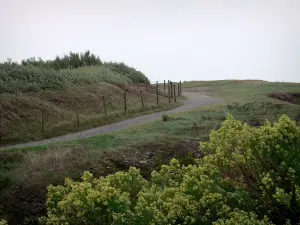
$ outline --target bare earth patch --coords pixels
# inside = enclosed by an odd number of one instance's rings
[[[300,104],[300,93],[281,92],[274,92],[276,93],[269,94],[268,97],[269,97],[283,101],[285,101],[295,104]]]

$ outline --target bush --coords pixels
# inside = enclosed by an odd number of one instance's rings
[[[87,172],[82,176],[82,181],[78,182],[67,179],[64,186],[50,186],[48,190],[47,211],[47,217],[42,217],[41,222],[49,224],[159,224],[250,224],[295,224],[300,222],[300,128],[284,114],[278,122],[271,125],[267,120],[262,127],[252,127],[235,120],[229,115],[219,130],[211,132],[209,142],[201,143],[201,148],[206,155],[203,159],[199,159],[196,165],[182,166],[174,159],[167,165],[162,166],[159,172],[153,171],[149,182],[141,177],[138,169],[130,167],[129,172],[121,172],[97,179]]]
[[[171,119],[168,115],[164,114],[162,116],[162,121],[166,122],[170,120]]]
[[[0,222],[0,225],[7,225],[7,222],[6,221],[2,219]]]
[[[299,195],[300,173],[300,129],[296,125],[295,121],[291,121],[285,114],[272,126],[267,120],[264,125],[258,128],[254,128],[235,120],[230,115],[218,131],[212,131],[210,137],[210,142],[206,143],[202,143],[201,147],[211,154],[206,157],[207,164],[214,165],[214,169],[220,172],[223,178],[228,180],[233,183],[236,190],[246,190],[251,200],[257,207],[257,213],[262,214],[266,214],[273,220],[282,223],[288,218],[293,222],[299,221],[300,209]]]
[[[125,63],[110,62],[106,62],[105,61],[104,66],[115,73],[123,74],[124,75],[130,79],[133,83],[150,83],[148,78],[141,72],[132,67],[130,67],[124,64]]]
[[[63,57],[58,56],[53,60],[43,61],[40,57],[37,61],[35,58],[24,59],[21,64],[13,62],[9,59],[8,62],[0,63],[0,94],[7,92],[13,93],[18,92],[27,92],[48,89],[54,90],[67,88],[73,85],[81,85],[92,84],[101,82],[116,83],[122,84],[127,83],[142,83],[149,82],[148,78],[141,72],[132,67],[127,66],[123,63],[109,62],[104,63],[96,56],[88,51],[81,53],[73,53],[71,52]]]
[[[76,69],[70,70],[64,70],[56,71],[53,69],[47,69],[43,68],[35,67],[31,65],[27,66],[16,65],[0,64],[0,93],[11,92],[9,93],[22,92],[31,92],[43,90],[59,90],[69,88],[73,86],[80,85],[85,85],[98,83],[102,82],[115,83],[133,83],[130,79],[124,75],[120,74],[116,74],[111,71],[103,66],[91,67],[84,67]]]

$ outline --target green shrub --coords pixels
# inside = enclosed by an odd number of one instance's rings
[[[166,122],[170,120],[171,119],[168,115],[164,114],[162,116],[162,121]]]
[[[49,60],[45,61],[40,58],[37,60],[33,57],[28,59],[22,60],[22,61],[21,65],[26,66],[30,65],[42,68],[59,70],[63,69],[80,68],[78,67],[97,65],[102,65],[102,62],[99,57],[93,54],[88,50],[83,53],[77,53],[69,52],[69,54],[62,57],[56,56],[57,57],[53,60]]]
[[[132,67],[130,67],[124,64],[125,63],[110,62],[106,62],[105,61],[104,66],[115,73],[123,74],[124,75],[130,79],[133,83],[150,83],[147,77],[141,72]]]
[[[133,83],[130,79],[124,75],[114,73],[108,69],[102,66],[88,67],[84,67],[76,69],[70,70],[71,69],[65,70],[56,71],[53,69],[48,69],[37,67],[31,65],[27,66],[15,65],[4,64],[0,64],[0,93],[11,92],[9,93],[22,92],[27,92],[45,90],[57,90],[69,88],[73,86],[80,85],[85,85],[98,83],[102,82],[115,83]]]
[[[127,83],[142,83],[149,82],[148,78],[141,72],[132,67],[127,66],[124,63],[108,62],[103,63],[98,57],[88,51],[84,53],[73,53],[71,52],[63,57],[58,56],[53,60],[43,61],[40,57],[37,61],[35,58],[24,59],[21,64],[13,62],[9,59],[8,62],[0,63],[0,93],[10,92],[8,93],[38,91],[48,89],[54,90],[67,88],[73,85],[82,85],[93,84],[101,82],[116,83],[122,84]]]
[[[142,178],[138,169],[130,168],[128,172],[121,172],[97,179],[87,172],[83,176],[82,181],[76,182],[67,178],[64,186],[50,186],[48,190],[47,211],[47,217],[42,217],[41,222],[49,224],[213,224],[223,225],[238,224],[255,224],[260,225],[273,224],[295,224],[300,222],[300,163],[300,128],[284,114],[274,126],[267,122],[261,127],[252,127],[235,120],[229,115],[219,130],[211,132],[209,142],[201,143],[201,148],[205,153],[205,158],[197,160],[197,165],[181,166],[177,160],[171,160],[170,165],[163,165],[159,171],[153,171],[149,182]]]
[[[2,219],[0,222],[0,225],[7,225],[7,224],[6,220]]]

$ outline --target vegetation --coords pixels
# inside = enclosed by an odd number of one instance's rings
[[[41,68],[52,69],[56,70],[56,71],[68,69],[76,69],[82,67],[97,66],[101,66],[107,68],[115,74],[119,74],[128,78],[131,82],[142,83],[149,83],[148,79],[143,73],[139,71],[134,68],[130,67],[123,63],[111,62],[102,62],[98,56],[96,56],[88,50],[83,53],[76,53],[70,52],[69,54],[62,57],[56,56],[55,60],[49,60],[45,61],[40,58],[38,60],[33,57],[22,61],[21,65],[26,66],[33,66]]]
[[[40,57],[38,61],[34,58],[27,59],[22,61],[21,65],[10,60],[4,63],[0,63],[0,93],[33,92],[44,90],[59,90],[81,85],[87,85],[101,82],[116,83],[149,83],[148,78],[142,73],[134,68],[128,66],[123,63],[109,62],[103,63],[99,58],[87,51],[83,54],[71,52],[63,57],[57,56],[55,60],[43,61]]]
[[[129,67],[123,63],[110,62],[106,62],[105,64],[104,62],[104,67],[105,67],[117,74],[122,74],[129,78],[132,82],[137,83],[149,83],[149,81],[147,77],[143,75],[140,71],[138,71],[133,68]]]
[[[281,114],[286,114],[291,118],[300,121],[299,113],[300,105],[267,97],[271,93],[279,92],[300,93],[300,84],[242,81],[238,82],[234,81],[226,82],[221,81],[207,87],[203,81],[200,88],[196,86],[190,91],[204,91],[212,95],[222,96],[223,100],[221,104],[174,115],[168,115],[165,122],[159,121],[126,129],[121,131],[66,143],[61,143],[18,150],[13,150],[0,152],[0,201],[2,205],[3,216],[12,224],[36,224],[38,217],[47,215],[45,205],[46,201],[47,187],[51,184],[55,186],[63,185],[66,177],[70,178],[74,183],[79,185],[84,171],[89,171],[96,177],[109,181],[105,176],[122,171],[128,171],[130,167],[136,167],[149,187],[153,181],[151,174],[153,170],[160,172],[161,166],[169,163],[173,157],[177,159],[182,168],[189,166],[197,171],[201,165],[203,156],[209,157],[209,153],[215,151],[211,146],[209,152],[203,145],[199,150],[199,142],[215,143],[209,139],[210,130],[219,130],[228,113],[232,114],[236,119],[248,124],[250,132],[259,132],[267,118],[271,124],[280,119]],[[268,206],[272,213],[260,212],[248,206],[239,206],[245,212],[233,211],[232,202],[223,202],[230,207],[230,217],[218,217],[218,224],[232,224],[236,221],[250,220],[249,224],[256,224],[252,221],[264,221],[263,215],[267,215],[272,223],[279,223],[285,218],[276,218],[276,208],[279,203],[272,198],[272,204]],[[232,177],[222,172],[219,176],[223,180],[226,176],[233,182],[228,184],[233,189],[226,193],[235,193],[237,187],[247,187],[239,179],[243,177]],[[250,178],[250,184],[261,184],[261,179],[256,176]],[[287,218],[291,218],[291,224],[295,223],[288,211],[282,210]],[[269,125],[271,131],[278,130],[276,125]],[[216,165],[220,168],[226,169],[229,165]],[[254,172],[260,174],[267,170],[260,169]],[[137,204],[129,195],[130,204]],[[229,119],[234,124],[239,124],[237,120]],[[248,193],[256,193],[255,190],[247,189]],[[226,141],[222,139],[222,144],[226,147]],[[283,185],[276,180],[275,185]],[[163,212],[164,217],[171,218],[166,215],[166,211]],[[280,204],[279,209],[287,207]],[[133,207],[129,209],[136,215]],[[221,185],[217,179],[215,185]],[[274,176],[278,168],[274,168]],[[285,190],[286,186],[278,186]],[[158,194],[165,193],[162,189]],[[246,203],[249,201],[243,201],[238,204]],[[285,116],[283,121],[289,121]],[[241,132],[248,131],[241,128]],[[233,170],[235,175],[239,171]],[[255,198],[249,196],[250,200]]]
[[[32,58],[23,61],[20,65],[11,61],[0,63],[0,113],[2,117],[1,125],[2,129],[1,145],[25,142],[32,140],[39,140],[86,129],[114,122],[139,115],[172,108],[181,104],[168,104],[168,100],[165,92],[160,92],[160,97],[161,105],[157,106],[156,101],[155,91],[151,85],[146,85],[149,81],[145,75],[137,70],[122,63],[102,62],[99,58],[87,51],[81,54],[72,52],[68,55],[51,60],[45,61]],[[124,113],[124,108],[123,95],[127,91],[127,99],[128,113]],[[42,109],[44,113],[45,127],[44,133],[41,129],[41,119]],[[143,91],[145,106],[141,107],[140,96],[140,90]],[[76,110],[77,106],[81,125],[77,126]],[[107,112],[106,116],[104,110],[103,95],[105,97]],[[138,84],[132,84],[137,82],[141,82]]]
[[[64,55],[63,57],[55,56],[57,57],[53,60],[49,60],[45,61],[40,58],[38,60],[33,57],[28,59],[22,60],[21,65],[26,66],[30,65],[49,69],[61,70],[62,69],[72,69],[87,66],[93,66],[97,65],[100,66],[103,64],[99,57],[94,55],[92,52],[92,55],[88,49],[86,52],[82,53],[75,53],[71,52],[67,55]]]
[[[3,218],[0,222],[0,225],[7,225],[7,223]]]
[[[113,83],[132,83],[131,80],[126,77],[119,74],[115,74],[111,71],[104,67],[90,67],[71,70],[66,70],[56,71],[52,69],[48,70],[48,69],[31,66],[12,65],[4,64],[0,64],[0,87],[1,93],[19,93],[36,92],[44,90],[65,90],[69,88],[74,88],[77,86],[89,85],[102,82]]]
[[[177,160],[173,159],[169,166],[163,165],[159,172],[153,171],[149,182],[142,177],[139,170],[134,167],[130,167],[128,172],[118,172],[112,175],[95,179],[91,173],[85,172],[81,181],[77,182],[67,178],[64,185],[48,186],[47,211],[47,217],[40,219],[46,224],[168,224],[230,224],[234,221],[240,221],[244,224],[279,224],[290,223],[294,224],[300,222],[300,158],[300,128],[286,116],[282,116],[279,121],[272,126],[267,120],[263,126],[257,128],[244,125],[239,121],[234,120],[232,116],[228,116],[218,131],[212,131],[210,135],[210,141],[201,143],[201,148],[206,156],[201,160],[197,161],[197,165],[181,166]]]
[[[41,91],[37,93],[25,93],[17,95],[6,94],[0,95],[0,112],[2,110],[2,144],[18,143],[33,140],[39,140],[65,134],[115,122],[128,118],[134,117],[138,115],[146,114],[169,109],[180,105],[182,103],[168,103],[168,99],[162,91],[159,95],[161,105],[156,105],[156,97],[155,90],[149,86],[147,91],[144,86],[140,88],[135,85],[125,84],[127,85],[116,85],[103,82],[98,84],[82,86],[61,91]],[[127,114],[124,110],[124,95],[125,90],[127,94]],[[42,109],[44,117],[44,133],[41,129],[41,121]],[[140,98],[140,90],[143,90],[144,106],[143,108]],[[78,111],[80,123],[77,125],[76,106]],[[104,111],[103,96],[105,97],[106,116]]]

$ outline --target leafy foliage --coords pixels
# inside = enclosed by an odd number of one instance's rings
[[[152,171],[150,182],[142,178],[138,169],[130,168],[128,172],[121,172],[97,179],[92,176],[89,172],[85,172],[81,181],[77,182],[67,179],[64,186],[49,186],[47,205],[48,212],[46,217],[41,218],[41,222],[48,224],[165,224],[250,224],[295,224],[300,222],[300,167],[299,162],[300,152],[300,128],[284,114],[278,122],[271,125],[267,120],[262,127],[251,127],[236,120],[228,115],[220,130],[211,132],[209,142],[200,143],[206,156],[195,165],[181,166],[177,160],[171,160],[170,165],[163,165],[159,171]]]
[[[7,222],[6,221],[2,219],[0,222],[0,225],[7,225]]]
[[[135,83],[150,83],[148,79],[143,73],[139,71],[134,68],[128,66],[123,63],[111,62],[108,62],[104,63],[104,66],[114,72],[117,73],[123,74],[133,81]]]
[[[43,90],[47,89],[54,90],[59,90],[78,85],[86,85],[91,84],[98,83],[102,81],[112,83],[131,83],[131,80],[124,76],[120,74],[116,75],[107,69],[103,67],[87,68],[89,69],[82,68],[74,70],[66,70],[56,71],[52,69],[49,70],[47,69],[31,66],[9,65],[4,64],[0,64],[0,93],[11,92],[9,93],[20,92],[27,92]]]
[[[94,55],[93,53],[92,55],[88,49],[86,52],[82,53],[76,53],[70,52],[69,55],[65,55],[62,57],[56,56],[55,60],[49,60],[45,61],[40,58],[36,59],[35,57],[32,57],[28,59],[22,60],[21,65],[26,66],[30,65],[33,66],[42,67],[42,68],[59,70],[64,69],[72,69],[87,66],[94,66],[98,65],[98,66],[102,65],[102,62],[99,57]]]

